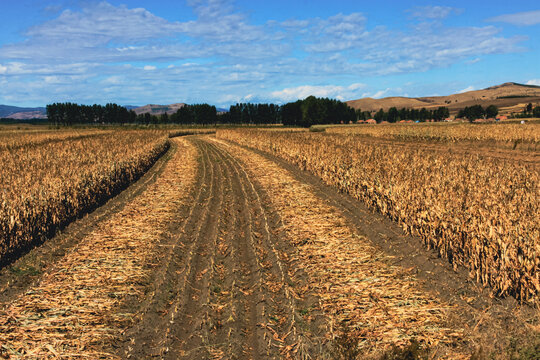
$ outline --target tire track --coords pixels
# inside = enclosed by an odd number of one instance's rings
[[[177,230],[170,244],[170,249],[165,260],[161,260],[162,266],[156,277],[157,281],[145,305],[138,325],[127,332],[128,343],[124,352],[127,358],[145,358],[160,357],[168,351],[168,340],[175,317],[178,311],[179,294],[181,294],[186,285],[185,275],[182,282],[179,278],[179,267],[185,273],[189,268],[195,242],[187,245],[185,240],[186,234],[193,233],[193,228],[200,228],[202,224],[202,217],[205,213],[210,200],[213,173],[209,166],[208,154],[205,150],[198,147],[200,154],[199,174],[194,188],[196,192],[192,197],[191,206],[186,210],[187,216]]]
[[[289,268],[282,260],[278,238],[276,234],[277,223],[270,220],[270,214],[263,204],[260,191],[250,179],[242,164],[220,145],[203,138],[192,137],[191,141],[201,153],[199,174],[193,196],[193,203],[174,237],[170,241],[168,254],[160,260],[162,267],[155,277],[157,281],[149,297],[138,326],[129,332],[130,341],[126,352],[130,358],[194,359],[271,359],[287,357],[307,358],[307,353],[297,323],[298,311]]]
[[[178,318],[178,325],[171,328],[170,343],[167,347],[171,351],[165,358],[176,359],[180,357],[190,357],[194,355],[199,359],[202,351],[209,345],[208,336],[208,316],[210,279],[214,271],[215,244],[217,240],[219,220],[222,216],[223,204],[223,175],[221,165],[215,161],[215,157],[209,150],[206,144],[196,141],[196,145],[205,152],[211,171],[211,175],[208,198],[205,203],[204,212],[200,217],[196,227],[191,233],[191,248],[189,252],[190,256],[183,278],[183,287],[184,293],[179,297],[180,301],[175,306],[176,315],[172,319]]]
[[[231,306],[234,310],[236,316],[228,319],[232,321],[234,327],[230,329],[227,335],[227,343],[232,344],[239,344],[234,347],[230,346],[228,356],[234,356],[234,354],[242,354],[250,358],[268,356],[271,352],[261,340],[265,334],[258,326],[265,317],[265,300],[262,275],[262,265],[253,248],[253,219],[249,202],[239,178],[230,163],[219,149],[211,145],[220,162],[224,164],[227,172],[228,184],[231,191],[231,207],[236,215],[233,226],[230,246],[233,252],[233,256],[229,265],[234,269],[232,275],[233,282],[231,288]],[[218,342],[222,339],[217,334],[214,341]]]
[[[258,322],[259,333],[258,338],[262,337],[267,356],[276,356],[276,349],[280,352],[282,356],[293,356],[299,358],[307,358],[313,350],[316,341],[313,337],[311,344],[302,332],[298,330],[297,321],[299,308],[296,300],[299,296],[292,288],[295,284],[291,275],[294,271],[281,259],[288,257],[279,253],[282,243],[278,237],[274,235],[279,224],[270,221],[270,213],[265,209],[260,191],[251,180],[242,163],[229,153],[224,147],[212,142],[212,144],[221,155],[232,173],[232,179],[237,189],[235,199],[245,199],[239,203],[240,208],[248,209],[246,216],[248,224],[249,235],[243,245],[247,246],[244,251],[251,255],[246,259],[255,265],[260,273],[259,289],[261,293],[262,306],[260,310],[260,317],[262,321]],[[317,333],[312,328],[309,333]],[[262,351],[255,355],[262,356]]]

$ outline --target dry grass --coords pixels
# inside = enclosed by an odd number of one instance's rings
[[[26,129],[19,130],[17,129],[7,129],[0,132],[0,151],[13,150],[23,147],[33,147],[52,142],[58,142],[68,140],[82,139],[83,138],[113,133],[112,131],[98,130],[81,130],[75,129],[57,130],[35,129],[30,130]]]
[[[46,238],[53,234],[55,230],[104,201],[144,173],[168,147],[165,133],[148,131],[117,132],[103,135],[77,136],[59,141],[42,143],[42,135],[37,135],[36,142],[28,142],[16,148],[8,148],[0,149],[0,162],[2,166],[0,173],[0,246],[0,260],[5,261],[8,257],[17,255],[18,251]],[[58,135],[61,140],[69,132]]]
[[[355,137],[306,133],[291,133],[249,130],[218,131],[218,137],[272,153],[318,175],[326,182],[349,194],[402,224],[404,230],[419,234],[429,248],[434,248],[456,266],[462,264],[469,268],[472,276],[483,284],[492,286],[498,295],[514,295],[524,301],[537,302],[540,289],[540,224],[537,217],[540,212],[540,176],[538,163],[521,163],[510,160],[455,153],[450,154],[414,148],[406,152],[390,143],[376,145],[361,142]]]
[[[530,144],[536,147],[540,141],[540,123],[528,123],[524,124],[508,123],[483,124],[479,125],[463,124],[432,124],[420,123],[418,124],[393,124],[372,126],[368,125],[327,127],[326,132],[348,135],[364,135],[382,138],[405,140],[433,140],[454,142],[463,140],[472,141],[494,141],[506,143],[511,143],[520,142]]]
[[[173,218],[184,200],[182,195],[187,193],[194,182],[196,171],[196,151],[193,146],[181,140],[172,140],[178,143],[179,149],[166,166],[160,177],[141,195],[108,220],[100,224],[93,233],[85,238],[60,261],[54,269],[43,275],[39,283],[10,304],[6,304],[0,314],[0,357],[12,359],[55,359],[60,358],[109,359],[120,358],[112,354],[111,345],[127,326],[132,324],[134,314],[117,312],[126,297],[139,297],[148,275],[147,259],[151,259],[153,253],[167,230],[167,225]]]
[[[445,328],[442,321],[450,307],[424,291],[418,283],[411,269],[405,269],[389,264],[392,260],[373,247],[367,239],[355,233],[336,209],[326,204],[314,195],[309,185],[296,181],[286,170],[258,155],[235,146],[228,146],[227,150],[243,162],[255,180],[260,183],[271,199],[273,207],[279,212],[288,238],[297,251],[287,255],[297,268],[305,269],[310,278],[310,288],[320,297],[321,307],[331,320],[329,335],[338,337],[343,336],[340,324],[344,324],[357,343],[358,353],[364,356],[378,354],[395,346],[404,346],[414,339],[426,346],[435,346],[439,344],[451,344],[462,336],[462,330]],[[462,354],[449,352],[448,356],[454,359],[465,358]]]

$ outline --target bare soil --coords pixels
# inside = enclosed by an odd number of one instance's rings
[[[278,249],[285,245],[279,241],[279,217],[261,202],[260,190],[252,183],[238,162],[215,145],[198,139],[193,139],[201,154],[199,174],[190,205],[184,212],[183,220],[177,224],[176,238],[172,240],[161,261],[164,266],[157,272],[147,300],[142,303],[142,316],[138,325],[127,331],[121,352],[128,358],[200,359],[205,358],[281,358],[292,352],[314,353],[318,350],[317,337],[324,339],[322,326],[326,323],[314,316],[310,322],[297,326],[298,311],[311,305],[315,297],[298,300],[287,290],[292,282],[301,287],[307,278],[299,276],[291,280],[287,262],[279,257]],[[315,340],[299,349],[299,342],[302,337]]]

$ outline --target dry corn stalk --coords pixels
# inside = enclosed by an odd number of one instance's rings
[[[513,295],[520,299],[533,302],[537,301],[540,290],[540,223],[537,218],[540,213],[540,178],[538,163],[519,163],[510,160],[424,150],[419,147],[405,153],[391,143],[374,145],[354,137],[339,135],[325,135],[302,132],[287,132],[248,130],[224,130],[218,132],[217,137],[272,153],[318,175],[327,183],[333,185],[400,223],[406,231],[419,234],[429,248],[435,248],[452,263],[465,265],[480,283],[492,286],[499,295]]]

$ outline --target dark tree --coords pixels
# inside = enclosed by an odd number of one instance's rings
[[[485,110],[485,114],[487,118],[495,118],[498,114],[499,110],[498,110],[497,106],[493,105],[489,105]]]

